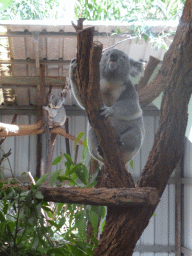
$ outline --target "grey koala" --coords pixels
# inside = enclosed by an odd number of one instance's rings
[[[128,57],[122,50],[113,49],[105,52],[102,56],[100,64],[100,86],[101,94],[104,104],[101,109],[101,116],[107,116],[115,130],[119,140],[120,148],[123,160],[125,164],[132,159],[132,158],[139,150],[144,139],[145,132],[144,127],[142,110],[139,104],[139,99],[136,91],[132,83],[129,78],[129,76],[135,77],[142,69],[142,64]],[[102,152],[97,138],[92,127],[89,125],[88,132],[88,147],[90,152],[93,157],[103,163]],[[72,88],[72,92],[80,107],[84,109],[74,77],[74,71],[77,64],[75,59],[71,60],[70,73],[70,77]]]
[[[50,121],[54,123],[59,124],[61,126],[63,126],[66,120],[66,113],[63,105],[65,100],[63,97],[58,97],[50,93],[48,106],[44,106],[43,108],[48,111]]]

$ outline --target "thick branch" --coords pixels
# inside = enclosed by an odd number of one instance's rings
[[[166,90],[169,85],[172,78],[172,74],[174,73],[176,69],[175,62],[177,61],[178,55],[180,51],[180,48],[179,43],[177,50],[174,46],[173,43],[172,43],[168,51],[165,53],[162,65],[156,77],[150,82],[145,86],[138,87],[137,91],[139,96],[140,102],[141,107],[143,108],[153,101],[153,100],[159,96],[161,92]],[[181,36],[177,33],[176,33],[174,41],[176,40]],[[182,40],[181,37],[180,40]]]
[[[103,188],[97,189],[91,188],[63,188],[65,187],[58,188],[54,188],[40,187],[37,191],[41,191],[44,197],[43,201],[53,202],[68,203],[83,204],[94,205],[115,206],[113,205],[120,206],[132,206],[141,205],[139,206],[146,205],[156,205],[159,201],[158,191],[153,188],[143,188],[137,189],[133,188],[129,189],[124,188],[116,189],[109,189]],[[27,192],[30,188],[30,186],[22,186],[21,189]],[[4,185],[3,190],[11,186],[9,185]],[[12,185],[14,187],[19,187],[16,185]]]
[[[145,167],[138,182],[138,186],[141,187],[145,186],[156,187],[159,191],[161,195],[173,170],[178,162],[183,150],[183,143],[188,117],[188,105],[191,95],[192,85],[192,81],[187,78],[187,75],[190,75],[192,52],[191,53],[192,39],[191,35],[192,31],[191,26],[180,22],[175,37],[174,41],[170,47],[170,49],[166,54],[165,59],[167,63],[163,61],[164,65],[163,69],[165,70],[171,67],[172,71],[169,75],[169,86],[164,93],[162,101],[160,123],[159,128],[156,135],[154,144]],[[171,57],[168,64],[167,56]],[[170,56],[170,52],[174,55]]]
[[[138,187],[156,187],[159,191],[161,196],[167,184],[167,182],[179,159],[182,154],[183,142],[187,123],[188,113],[188,105],[191,94],[192,82],[189,78],[191,74],[190,70],[192,57],[192,31],[191,27],[192,21],[192,14],[191,16],[192,5],[191,1],[187,0],[185,6],[183,16],[186,23],[181,20],[179,25],[173,42],[166,54],[165,54],[161,69],[155,79],[139,91],[140,100],[143,107],[153,100],[154,95],[158,96],[162,89],[166,89],[163,97],[160,124],[155,140],[154,145],[151,151],[146,165],[138,182]],[[121,209],[114,207],[108,207],[108,218],[98,246],[94,252],[94,256],[132,256],[136,243],[146,227],[156,207],[151,207],[143,207],[139,209],[131,207],[128,209]],[[154,93],[150,95],[152,85]]]
[[[144,76],[141,77],[139,82],[136,86],[136,90],[138,91],[145,87],[149,81],[155,69],[160,62],[160,60],[155,58],[156,57],[150,56],[149,63],[148,61],[147,66],[144,72]]]
[[[102,45],[98,42],[92,43],[93,35],[93,29],[89,28],[82,31],[78,33],[77,58],[78,67],[77,78],[77,82],[82,100],[84,104],[90,123],[94,130],[100,143],[102,149],[104,154],[104,160],[106,168],[105,181],[108,183],[104,184],[109,187],[134,187],[134,183],[132,177],[127,171],[122,161],[115,132],[108,119],[100,117],[100,108],[102,105],[101,97],[99,91],[100,82],[99,67],[102,51]],[[88,50],[90,49],[90,55]]]

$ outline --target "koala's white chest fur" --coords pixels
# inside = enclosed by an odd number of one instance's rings
[[[102,99],[104,101],[105,105],[109,107],[115,103],[118,99],[121,94],[125,88],[126,86],[123,81],[109,81],[105,79],[101,79],[100,82],[100,87]]]

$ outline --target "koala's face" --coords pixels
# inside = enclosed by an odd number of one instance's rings
[[[55,95],[51,94],[49,97],[49,104],[48,104],[50,108],[55,108],[57,105],[57,99]]]
[[[100,64],[100,74],[101,78],[104,78],[108,80],[115,79],[120,80],[118,79],[125,81],[128,77],[129,76],[130,62],[129,57],[123,51],[115,49],[111,49],[111,50],[106,51],[102,56]]]

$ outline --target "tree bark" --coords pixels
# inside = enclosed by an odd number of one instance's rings
[[[42,121],[37,122],[39,123],[28,125],[17,125],[0,123],[0,137],[4,137],[21,136],[32,135],[36,134],[40,134],[44,133],[44,129],[42,126]],[[58,134],[62,136],[71,140],[75,141],[76,137],[67,133],[66,132],[64,128],[60,127],[56,127],[51,129],[50,130],[52,134]],[[81,141],[77,142],[81,145],[84,143]]]
[[[183,142],[188,118],[187,109],[191,94],[192,82],[192,73],[191,64],[192,54],[191,50],[192,46],[191,12],[192,8],[192,2],[187,0],[185,6],[182,17],[173,42],[165,55],[161,69],[155,79],[147,85],[138,87],[138,91],[142,107],[148,104],[164,90],[164,94],[162,102],[161,111],[160,123],[158,131],[155,137],[155,141],[149,156],[148,160],[139,180],[137,187],[156,187],[161,196],[171,174],[178,162],[183,150]],[[113,156],[117,151],[117,156],[119,157],[118,147],[115,147],[116,140],[112,129],[112,134],[109,129],[106,133],[106,127],[111,127],[107,119],[100,120],[97,110],[101,105],[99,90],[99,71],[97,58],[100,58],[100,54],[96,44],[91,50],[94,55],[90,54],[89,62],[84,58],[84,66],[81,66],[80,70],[86,70],[86,76],[84,82],[89,80],[89,86],[88,91],[85,88],[83,92],[80,87],[80,94],[86,107],[86,111],[91,125],[94,129],[99,140],[104,154],[106,169],[103,173],[106,175],[104,185],[110,187],[134,187],[131,176],[124,174],[124,167],[120,164],[109,170],[108,168],[113,162],[110,158],[110,152],[108,155],[108,147],[111,146],[110,151]],[[126,207],[121,207],[109,206],[105,227],[98,246],[94,252],[95,256],[104,255],[102,256],[132,255],[137,241],[146,227],[156,207],[156,205],[150,207],[146,205],[141,207],[136,206]],[[79,58],[78,65],[81,65],[81,57],[84,57],[84,50]],[[83,74],[80,71],[78,79],[81,83]],[[111,141],[107,140],[108,136],[112,136]],[[93,106],[93,110],[89,103],[89,99]],[[81,48],[78,46],[78,53]],[[92,89],[90,94],[87,92]]]
[[[158,95],[161,87],[165,90],[161,107],[161,114],[159,128],[155,137],[155,141],[146,164],[143,170],[140,178],[136,187],[153,187],[157,188],[161,196],[167,184],[169,177],[176,166],[182,154],[183,148],[183,143],[188,117],[188,104],[191,96],[192,80],[191,62],[192,56],[192,39],[191,18],[192,2],[187,0],[185,6],[182,17],[180,22],[173,42],[165,55],[162,66],[155,80],[150,83],[146,87],[142,88],[139,95],[142,99],[142,107],[151,101],[151,95],[147,95],[147,91],[153,83],[154,92]],[[126,208],[122,209],[114,207],[108,207],[108,212],[106,224],[100,241],[98,246],[94,252],[94,255],[113,256],[121,255],[132,256],[136,243],[147,225],[156,207],[156,206],[149,207],[144,206],[139,208],[135,207]]]
[[[37,190],[43,193],[44,199],[42,200],[49,202],[72,203],[79,204],[98,205],[109,206],[107,205],[114,206],[122,207],[135,206],[152,205],[156,205],[159,201],[159,197],[157,189],[153,188],[130,188],[132,189],[124,188],[115,189],[99,188],[100,189],[90,188],[69,187],[67,188],[63,187],[57,188],[58,187],[51,188],[45,187],[41,187]],[[5,184],[1,190],[4,190],[9,187],[19,188],[23,191],[27,191],[30,190],[30,186],[21,186],[17,185]]]

